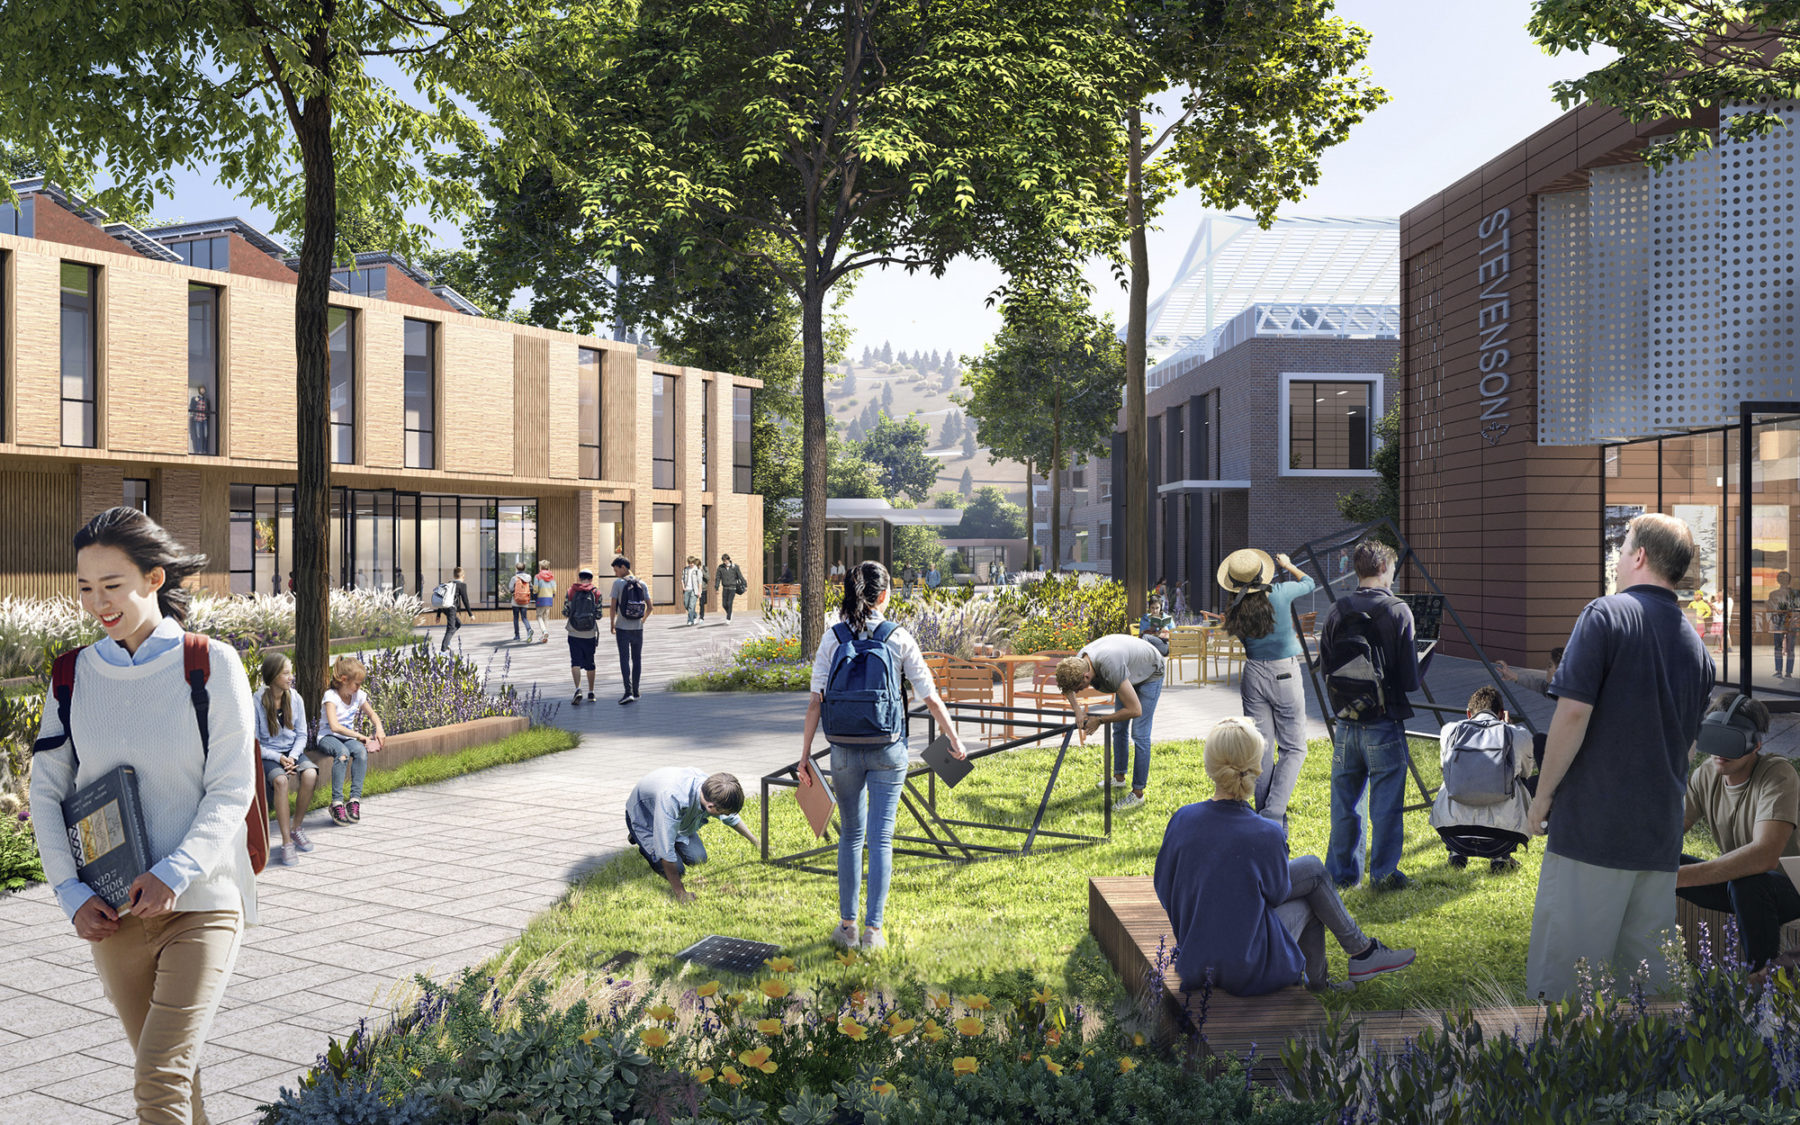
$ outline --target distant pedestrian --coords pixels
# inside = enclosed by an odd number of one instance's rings
[[[902,572],[902,591],[905,596],[910,596],[918,580],[918,571],[913,565],[907,565]]]
[[[445,621],[445,631],[439,651],[448,651],[453,636],[461,627],[460,613],[471,612],[467,588],[464,578],[464,570],[461,566],[454,568],[452,579],[434,589],[433,598],[437,612]]]
[[[704,596],[706,580],[704,571],[697,558],[689,555],[681,575],[681,586],[688,625],[693,626],[696,622],[700,604]]]
[[[533,589],[538,627],[542,634],[541,644],[548,644],[550,640],[549,618],[551,610],[554,605],[558,587],[555,576],[548,561],[540,560],[538,565],[539,569],[533,580]]]
[[[595,661],[600,610],[598,591],[593,583],[593,571],[584,566],[578,572],[577,581],[569,587],[564,599],[562,610],[566,623],[565,631],[570,654],[572,679],[574,686],[572,705],[577,706],[582,702],[581,675],[585,670],[587,681],[586,701],[594,702]]]
[[[1794,643],[1800,632],[1800,592],[1791,587],[1792,574],[1785,570],[1776,573],[1778,587],[1769,594],[1767,601],[1769,630],[1772,638],[1774,663],[1773,675],[1777,678],[1792,678],[1795,660]]]
[[[1616,594],[1596,599],[1583,608],[1549,691],[1558,701],[1548,732],[1528,827],[1549,837],[1537,887],[1526,973],[1528,997],[1559,1000],[1576,993],[1579,961],[1595,972],[1611,969],[1621,980],[1647,963],[1653,992],[1668,984],[1661,942],[1674,927],[1689,759],[1715,681],[1716,669],[1700,638],[1686,625],[1675,589],[1696,554],[1689,525],[1671,516],[1647,513],[1632,520],[1617,559]]]
[[[716,571],[716,585],[719,590],[726,619],[728,623],[732,618],[734,599],[747,590],[747,584],[739,567],[733,561],[729,554],[723,554]]]
[[[210,455],[214,452],[212,440],[212,422],[215,411],[206,387],[202,385],[196,388],[196,394],[190,399],[189,408],[190,436],[190,455]]]
[[[532,589],[532,576],[525,562],[521,559],[509,584],[510,600],[515,641],[519,641],[521,624],[524,630],[524,641],[530,644],[534,636],[530,614],[533,600]]]
[[[290,594],[294,592],[295,588],[295,583],[294,572],[290,571],[287,576],[286,589]]]
[[[791,563],[789,564],[784,564],[783,570],[780,578],[780,582],[785,585],[794,583],[794,578]]]
[[[1305,694],[1301,659],[1302,649],[1293,621],[1292,604],[1315,590],[1314,580],[1292,564],[1287,554],[1274,555],[1249,547],[1229,555],[1218,569],[1217,583],[1231,598],[1223,616],[1223,630],[1242,641],[1246,660],[1240,682],[1240,699],[1243,711],[1261,735],[1264,758],[1255,786],[1255,807],[1260,814],[1286,827],[1288,804],[1307,754]],[[1294,581],[1273,583],[1278,564]]]
[[[622,555],[613,560],[612,567],[615,577],[611,592],[610,629],[616,641],[620,661],[623,694],[618,702],[623,705],[635,702],[639,697],[644,629],[647,618],[655,611],[647,586],[632,571],[631,561]]]
[[[935,564],[928,569],[925,578],[926,586],[930,589],[935,590],[941,585],[942,579],[941,573]]]

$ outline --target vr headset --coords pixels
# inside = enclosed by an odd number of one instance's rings
[[[1761,733],[1752,719],[1739,713],[1749,696],[1740,693],[1728,709],[1707,714],[1703,719],[1697,738],[1697,746],[1700,752],[1729,760],[1740,758],[1754,751],[1761,740]]]

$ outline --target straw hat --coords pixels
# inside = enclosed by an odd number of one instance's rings
[[[1269,554],[1259,549],[1245,548],[1232,552],[1221,564],[1217,573],[1218,584],[1229,593],[1238,594],[1244,587],[1256,585],[1267,586],[1272,582],[1275,570],[1275,562]]]

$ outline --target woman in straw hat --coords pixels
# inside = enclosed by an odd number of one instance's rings
[[[1255,792],[1255,807],[1264,816],[1285,825],[1288,803],[1306,755],[1305,702],[1301,660],[1302,650],[1293,622],[1292,602],[1315,591],[1315,583],[1283,554],[1272,557],[1259,549],[1245,548],[1232,552],[1218,568],[1218,584],[1232,597],[1223,616],[1223,628],[1243,643],[1247,660],[1240,681],[1241,707],[1262,735],[1264,757]],[[1277,564],[1295,580],[1277,585],[1272,584]]]
[[[1328,987],[1324,933],[1329,929],[1347,955],[1352,984],[1405,968],[1415,960],[1414,949],[1393,950],[1363,932],[1345,909],[1320,859],[1309,855],[1290,860],[1281,829],[1257,816],[1249,804],[1265,756],[1262,738],[1246,718],[1232,716],[1215,725],[1204,741],[1204,765],[1216,788],[1213,798],[1181,807],[1170,820],[1154,868],[1154,887],[1171,923],[1177,948],[1175,967],[1185,985],[1196,990],[1204,979],[1234,996],[1254,996],[1302,983],[1315,990]]]

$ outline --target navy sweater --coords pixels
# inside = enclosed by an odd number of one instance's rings
[[[1305,961],[1295,941],[1275,917],[1272,909],[1286,900],[1291,888],[1285,835],[1278,823],[1259,816],[1247,802],[1208,800],[1181,807],[1170,820],[1156,861],[1154,883],[1159,899],[1169,917],[1177,947],[1175,966],[1186,988],[1198,991],[1210,970],[1214,986],[1237,996],[1259,995],[1300,983]]]

